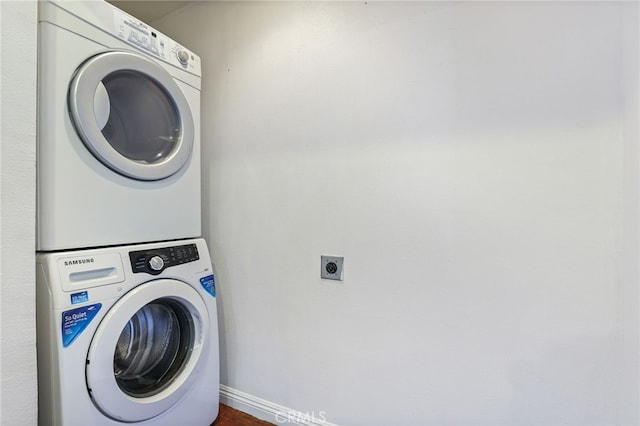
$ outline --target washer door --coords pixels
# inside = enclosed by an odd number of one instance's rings
[[[114,171],[130,178],[141,180],[159,180],[169,177],[181,169],[190,158],[194,142],[194,127],[192,115],[187,100],[171,75],[156,63],[135,53],[126,51],[107,51],[85,61],[76,71],[70,85],[68,99],[71,121],[84,144],[97,159]]]
[[[197,291],[187,284],[176,280],[161,279],[140,285],[119,299],[101,321],[91,343],[86,362],[86,373],[87,387],[94,403],[106,416],[122,422],[138,422],[150,419],[161,414],[176,404],[189,390],[206,358],[208,329],[208,316],[205,305]]]

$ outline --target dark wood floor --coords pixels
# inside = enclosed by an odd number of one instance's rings
[[[234,409],[220,403],[218,417],[211,426],[268,426],[273,424],[256,418],[246,413]]]

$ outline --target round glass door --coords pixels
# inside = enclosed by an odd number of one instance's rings
[[[148,420],[168,410],[182,398],[196,380],[208,347],[208,313],[200,295],[190,285],[174,280],[155,280],[137,287],[118,300],[101,321],[92,340],[87,357],[86,366],[87,387],[94,403],[104,414],[115,420],[126,422],[138,422]]]
[[[193,120],[187,100],[173,78],[161,67],[152,61],[132,52],[122,51],[108,51],[90,58],[79,67],[71,82],[69,92],[69,108],[71,119],[78,134],[87,148],[95,157],[112,170],[130,178],[142,180],[161,180],[179,171],[189,159],[193,148],[194,129]]]
[[[190,313],[184,306],[169,298],[162,298],[149,303],[136,312],[123,329],[118,339],[114,354],[113,369],[117,384],[121,390],[132,397],[141,398],[157,394],[176,378],[188,357],[193,344],[195,331]]]

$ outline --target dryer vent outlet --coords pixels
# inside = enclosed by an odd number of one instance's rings
[[[343,267],[344,257],[328,256],[321,255],[321,278],[324,279],[337,280],[342,281],[343,277]]]

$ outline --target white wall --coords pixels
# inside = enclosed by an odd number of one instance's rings
[[[37,411],[36,346],[35,315],[35,170],[36,104],[36,34],[37,20],[36,1],[0,1],[1,54],[0,59],[0,116],[1,132],[0,161],[0,248],[1,252],[0,273],[0,327],[1,375],[0,425],[36,425]]]
[[[222,382],[230,387],[303,412],[324,412],[329,422],[352,425],[503,424],[639,424],[638,409],[638,3],[601,2],[388,3],[362,2],[202,2],[153,24],[203,57],[204,228],[213,253],[221,304]],[[340,283],[319,280],[320,254],[345,255],[344,281]]]

